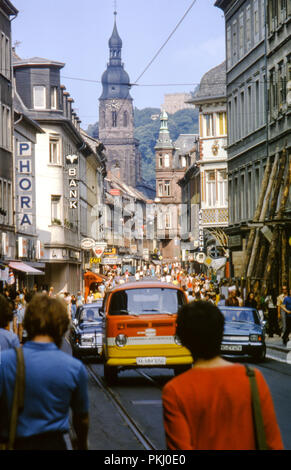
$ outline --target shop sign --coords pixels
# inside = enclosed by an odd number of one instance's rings
[[[232,235],[230,236],[229,237],[228,246],[231,248],[236,247],[240,247],[242,244],[242,239],[241,235]]]
[[[200,208],[198,217],[199,223],[199,244],[199,251],[203,251],[204,247],[204,234],[202,225],[203,213],[201,209]]]
[[[103,254],[105,249],[107,246],[107,244],[102,242],[97,242],[92,249],[93,249],[95,255],[100,258]]]
[[[18,222],[19,228],[22,230],[27,230],[27,228],[31,227],[33,223],[33,198],[34,188],[32,162],[32,142],[18,142],[16,160],[16,184],[17,206],[17,211],[19,215]]]
[[[77,166],[73,166],[71,165],[78,164],[78,156],[76,155],[69,155],[67,156],[66,157],[66,163],[70,165],[70,166],[68,170],[69,182],[69,208],[72,209],[77,209],[78,207],[78,195],[77,174]]]
[[[95,264],[100,264],[101,262],[101,258],[93,257],[91,257],[90,260],[90,265]]]
[[[82,238],[81,245],[81,249],[86,250],[90,250],[94,247],[95,243],[95,241],[93,239],[89,238],[84,238],[83,240]]]

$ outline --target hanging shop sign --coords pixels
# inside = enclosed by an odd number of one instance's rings
[[[93,248],[92,248],[95,255],[99,258],[103,255],[104,251],[107,247],[107,244],[102,242],[96,242]]]
[[[34,196],[33,162],[32,159],[32,143],[27,141],[28,142],[18,142],[16,158],[16,186],[17,208],[17,213],[18,215],[17,220],[18,228],[22,231],[30,231],[33,224]]]
[[[200,208],[198,217],[199,221],[199,251],[203,251],[204,249],[204,235],[202,223],[203,219],[203,212]]]
[[[69,182],[69,208],[72,209],[78,209],[78,189],[77,170],[77,166],[72,166],[78,164],[78,156],[76,155],[70,155],[66,156],[66,162],[69,166],[68,170]]]
[[[95,243],[94,239],[88,238],[84,238],[83,240],[82,238],[81,245],[81,249],[86,250],[90,250],[94,247]]]

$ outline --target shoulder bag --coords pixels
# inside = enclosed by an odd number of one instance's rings
[[[253,417],[256,447],[257,450],[268,450],[267,442],[266,439],[263,419],[260,400],[255,374],[255,370],[246,365],[246,373],[249,379],[250,383],[251,390],[252,410]]]
[[[23,352],[22,347],[18,347],[20,348],[15,348],[17,359],[16,376],[13,399],[10,422],[8,442],[0,445],[0,450],[13,450],[16,435],[18,415],[20,414],[23,409],[24,405],[25,376],[25,369]]]

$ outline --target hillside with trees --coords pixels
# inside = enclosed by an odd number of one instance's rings
[[[142,157],[142,176],[146,183],[155,188],[155,152],[154,148],[158,137],[160,126],[160,108],[146,108],[139,110],[138,108],[134,108],[134,122],[135,130],[134,134],[135,138],[139,140],[139,147]],[[169,114],[168,126],[173,143],[175,142],[180,134],[187,134],[198,133],[198,109],[185,109],[176,112],[175,114]],[[88,126],[87,133],[93,137],[98,138],[98,123]]]

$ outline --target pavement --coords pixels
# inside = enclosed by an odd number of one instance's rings
[[[285,347],[283,344],[282,337],[277,336],[279,335],[275,335],[272,337],[268,337],[270,336],[266,335],[266,340],[265,338],[267,351],[266,352],[266,357],[272,359],[276,360],[280,362],[291,364],[291,341],[290,339]]]

